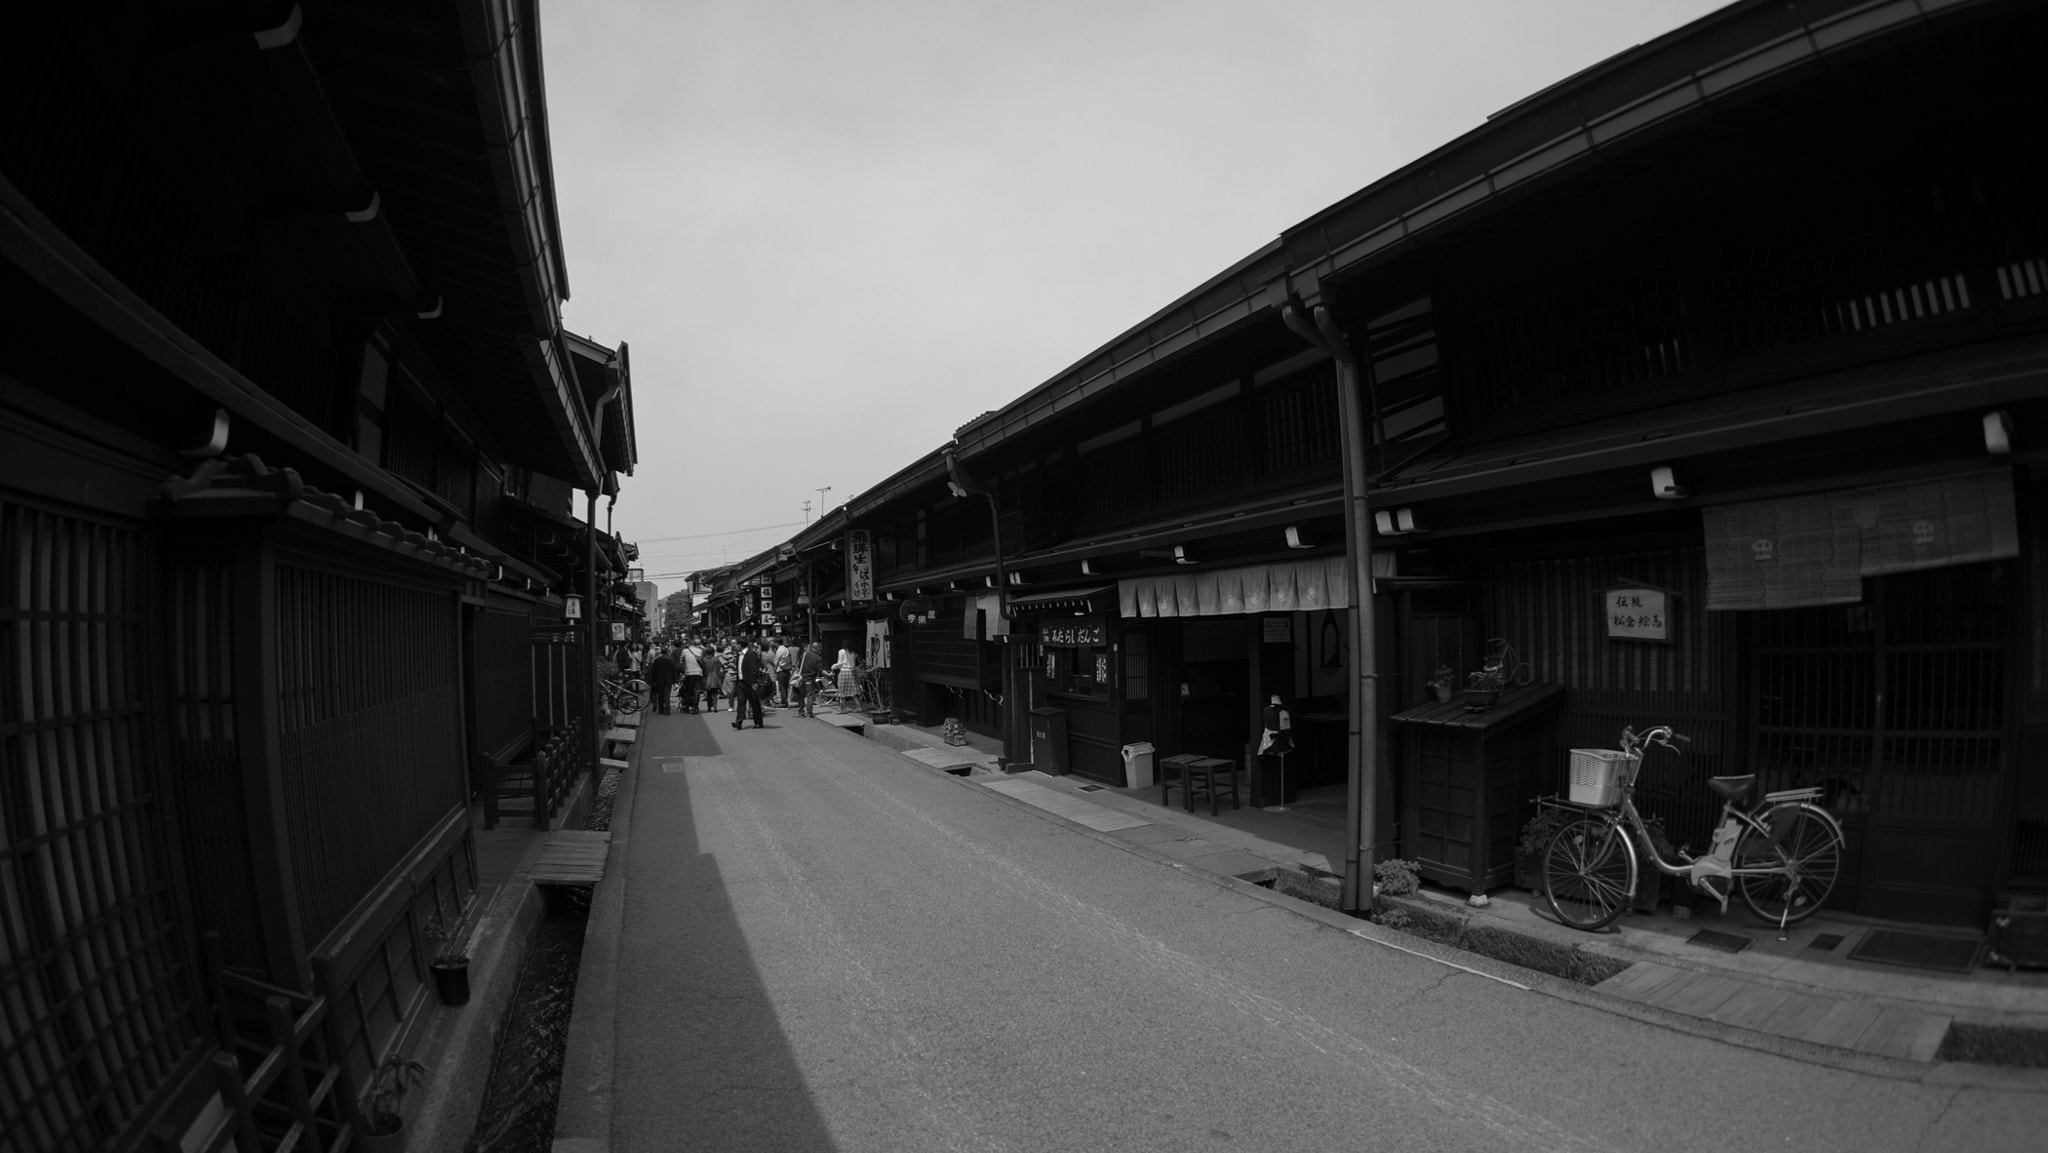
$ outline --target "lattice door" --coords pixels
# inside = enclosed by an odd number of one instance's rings
[[[96,1150],[112,1146],[202,1044],[188,949],[176,916],[146,714],[147,547],[140,530],[73,517],[0,499],[0,654],[0,871],[0,1143],[44,1150]]]

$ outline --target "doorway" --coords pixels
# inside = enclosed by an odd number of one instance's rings
[[[1997,840],[1996,821],[2009,758],[2007,634],[2015,627],[2013,574],[2003,562],[1961,566],[1867,579],[1862,603],[1752,613],[1753,764],[1762,790],[1814,785],[1851,838],[1843,882],[1830,904],[1866,915],[1912,921],[1982,925],[1990,904]]]

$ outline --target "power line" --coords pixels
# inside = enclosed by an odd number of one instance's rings
[[[803,522],[787,522],[780,524],[776,524],[735,530],[654,538],[638,538],[633,542],[637,544],[663,543],[675,541],[701,539],[712,537],[726,536],[796,527],[804,527]]]

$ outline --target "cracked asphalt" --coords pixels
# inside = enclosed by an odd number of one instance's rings
[[[2048,1122],[2048,1097],[2022,1088],[1972,1087],[1816,1065],[1661,1028],[1382,948],[1262,892],[1233,888],[818,723],[774,713],[768,729],[734,732],[706,716],[648,716],[621,847],[624,893],[618,936],[608,1147],[620,1150],[1180,1150],[1399,1149],[1412,1150],[2036,1149]]]

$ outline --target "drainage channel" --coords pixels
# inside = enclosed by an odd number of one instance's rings
[[[475,1129],[464,1146],[465,1153],[548,1153],[553,1141],[564,1057],[592,891],[589,886],[543,885],[544,912],[522,958],[514,989],[500,1023]],[[619,776],[615,769],[603,779],[584,827],[595,831],[608,829]]]

